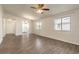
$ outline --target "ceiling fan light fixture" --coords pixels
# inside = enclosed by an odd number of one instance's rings
[[[42,14],[43,12],[44,11],[40,9],[36,11],[37,13]]]

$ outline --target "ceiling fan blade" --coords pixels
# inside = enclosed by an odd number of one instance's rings
[[[37,9],[36,7],[32,7],[30,8]]]
[[[38,4],[38,8],[43,8],[44,6],[44,4]]]
[[[41,10],[49,11],[51,9],[45,8]]]

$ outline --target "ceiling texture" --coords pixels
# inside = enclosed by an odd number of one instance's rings
[[[79,5],[77,4],[45,4],[45,6],[51,10],[47,11],[46,11],[42,14],[40,14],[36,13],[36,10],[29,7],[34,6],[36,6],[36,4],[6,4],[4,5],[3,6],[4,12],[7,13],[8,13],[19,16],[20,17],[33,20],[39,19],[50,15],[54,15],[59,13],[71,10],[79,8]]]

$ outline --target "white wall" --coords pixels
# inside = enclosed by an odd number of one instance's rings
[[[59,40],[71,43],[76,44],[78,44],[79,46],[79,9],[75,10],[73,10],[61,13],[57,14],[56,15],[47,17],[40,20],[42,23],[42,29],[39,31],[35,29],[35,25],[34,28],[33,33],[43,36],[48,37],[50,38]],[[54,21],[56,18],[65,17],[67,16],[70,16],[71,18],[71,32],[58,31],[54,30]],[[39,20],[35,21],[33,21],[33,24],[36,24],[34,23],[39,21]]]
[[[0,4],[0,45],[3,39],[1,38],[3,38],[3,34],[2,29],[3,31],[2,26],[2,22],[3,24],[2,18],[3,14],[2,7]]]
[[[22,20],[18,20],[17,18],[16,23],[16,29],[15,27],[16,31],[16,35],[22,35]]]
[[[3,38],[6,34],[6,29],[5,31],[6,27],[6,20],[7,19],[3,18]]]

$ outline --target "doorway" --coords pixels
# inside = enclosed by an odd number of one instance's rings
[[[9,18],[6,22],[6,34],[15,34],[16,30],[16,22],[14,20],[10,19]]]

